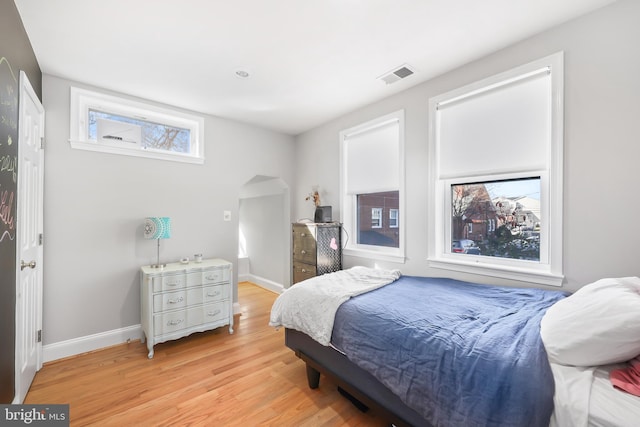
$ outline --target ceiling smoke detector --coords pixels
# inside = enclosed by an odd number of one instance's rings
[[[385,74],[379,77],[379,78],[387,84],[391,84],[395,82],[405,78],[415,73],[406,63],[396,69]]]

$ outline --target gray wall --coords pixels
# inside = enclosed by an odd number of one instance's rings
[[[399,268],[406,274],[448,276],[490,283],[510,283],[506,281],[453,273],[427,268],[427,228],[428,102],[429,98],[561,50],[565,52],[564,227],[564,289],[573,290],[602,277],[616,277],[640,274],[638,266],[636,212],[640,212],[640,201],[636,189],[640,181],[638,130],[640,114],[640,58],[638,54],[640,3],[636,0],[624,0],[545,32],[381,101],[358,110],[298,136],[295,155],[297,188],[292,194],[293,217],[308,216],[304,197],[313,184],[318,184],[327,194],[323,198],[334,207],[334,219],[339,216],[339,131],[403,108],[406,115],[406,251],[407,259],[404,265],[376,262],[380,266]],[[345,256],[345,267],[357,264],[372,265],[374,261]]]
[[[0,97],[2,101],[0,112],[5,119],[18,124],[19,71],[24,71],[36,93],[40,98],[42,74],[14,3],[10,0],[4,1],[0,2],[0,56],[2,60],[0,66]],[[0,403],[11,403],[14,397],[15,365],[16,265],[16,247],[15,234],[19,221],[16,217],[17,195],[10,207],[10,216],[14,219],[11,239],[6,236],[0,242]],[[8,125],[4,122],[0,124],[0,157],[17,158],[18,131],[17,127]],[[15,193],[17,184],[13,179],[13,172],[5,170],[0,178],[0,192]],[[5,227],[0,227],[0,237],[7,231]],[[8,135],[12,135],[13,144],[8,145]],[[13,92],[12,96],[8,92],[9,86]],[[8,204],[7,198],[4,203]]]
[[[161,261],[174,261],[200,252],[206,257],[219,257],[234,262],[234,301],[237,301],[238,208],[240,188],[255,175],[280,176],[289,186],[293,179],[293,137],[211,116],[205,116],[205,166],[71,149],[69,142],[69,85],[98,90],[46,74],[43,78],[43,101],[46,113],[45,189],[44,345],[140,324],[139,267],[156,261],[156,242],[142,239],[142,221],[145,216],[170,216],[172,220],[172,239],[161,241]],[[231,211],[231,222],[222,221],[224,210]]]

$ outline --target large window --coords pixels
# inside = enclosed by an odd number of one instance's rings
[[[112,153],[194,163],[204,163],[203,118],[150,104],[141,103],[127,99],[71,87],[71,116],[70,120],[71,144],[73,148]]]
[[[429,260],[432,267],[449,269],[550,285],[560,285],[562,281],[562,203],[563,65],[562,52],[430,99],[430,173]]]
[[[404,112],[399,111],[341,132],[341,178],[342,198],[341,221],[350,238],[345,249],[345,254],[397,261],[404,261],[403,231],[400,218],[403,213],[403,192],[404,178],[403,140]]]

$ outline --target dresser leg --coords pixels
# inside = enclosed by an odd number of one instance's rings
[[[152,359],[154,355],[154,353],[153,349],[151,349],[148,354],[148,359]]]

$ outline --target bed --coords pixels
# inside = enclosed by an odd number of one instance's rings
[[[396,426],[465,426],[570,425],[562,423],[584,421],[586,425],[629,425],[640,417],[640,398],[629,396],[619,399],[621,392],[605,385],[606,370],[618,365],[608,365],[595,369],[568,367],[560,363],[550,363],[540,332],[541,321],[549,308],[567,299],[568,294],[556,291],[488,286],[449,279],[403,276],[397,271],[376,270],[357,267],[299,283],[279,296],[272,308],[270,325],[285,328],[285,342],[306,364],[308,384],[312,388],[318,387],[321,373],[331,378],[345,396],[364,408],[368,407]],[[612,397],[623,406],[617,421],[607,424],[611,416],[608,404]],[[589,390],[578,399],[571,388],[580,383]],[[581,411],[575,411],[576,405],[581,405]],[[565,402],[554,401],[564,396]]]

